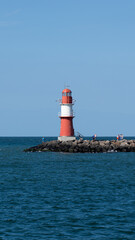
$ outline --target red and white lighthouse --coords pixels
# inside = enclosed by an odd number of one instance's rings
[[[69,141],[74,140],[76,139],[74,135],[73,120],[74,116],[72,108],[73,104],[74,104],[72,98],[72,94],[71,90],[66,88],[62,92],[62,100],[60,102],[61,108],[61,112],[59,118],[60,116],[61,121],[60,136],[59,135],[58,140],[65,141]]]

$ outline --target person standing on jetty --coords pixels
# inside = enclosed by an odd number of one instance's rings
[[[92,137],[93,140],[96,140],[96,136],[97,137],[95,133]]]
[[[123,134],[119,134],[118,136],[117,134],[117,142],[119,140],[123,140]]]

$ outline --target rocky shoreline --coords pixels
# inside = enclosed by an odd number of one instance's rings
[[[26,152],[47,152],[49,151],[54,152],[58,152],[77,153],[91,153],[110,152],[135,152],[135,140],[127,140],[125,139],[120,141],[114,140],[108,140],[102,141],[104,140],[99,141],[95,140],[86,140],[81,139],[77,140],[64,142],[57,140],[45,142],[41,144],[24,150]]]

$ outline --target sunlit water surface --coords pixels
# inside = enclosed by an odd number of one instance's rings
[[[22,150],[41,143],[41,138],[24,138],[0,138],[0,240],[24,240],[60,239],[64,240],[69,239],[87,240],[92,239],[117,239],[135,239],[135,153],[100,153],[96,154],[86,153],[82,153],[70,154],[46,152],[26,153]],[[55,138],[47,138],[46,140],[57,139]]]

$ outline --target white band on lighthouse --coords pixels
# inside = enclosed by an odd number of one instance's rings
[[[72,104],[61,104],[61,117],[73,117],[73,115]]]

